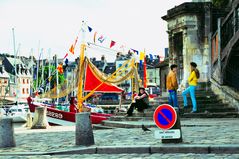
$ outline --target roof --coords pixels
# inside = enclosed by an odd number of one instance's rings
[[[4,72],[0,72],[0,78],[10,78],[9,74],[4,70],[2,71]]]
[[[159,63],[157,64],[159,65],[154,66],[158,68],[159,68],[167,66],[169,66],[169,59],[167,57],[163,62]]]
[[[6,57],[6,58],[9,62],[9,64],[10,62],[13,67],[16,59],[16,65],[19,64],[25,66],[26,66],[22,61],[21,59],[15,58],[17,59],[10,57]]]
[[[206,9],[206,6],[212,7],[212,3],[210,2],[187,2],[185,3],[184,3],[178,6],[176,6],[173,8],[167,11],[167,15],[163,16],[162,19],[166,21],[171,19],[175,17],[176,16],[183,14],[188,14],[188,13],[196,15],[194,14],[204,14],[204,10]]]
[[[106,66],[104,70],[104,73],[109,74],[113,74],[116,70],[116,66]]]

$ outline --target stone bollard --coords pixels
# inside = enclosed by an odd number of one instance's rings
[[[179,111],[176,107],[175,109],[177,113],[177,119],[175,125],[169,130],[176,129],[180,129],[180,138],[178,139],[162,139],[162,143],[181,143],[183,141],[182,136],[181,124],[180,120]]]
[[[75,137],[76,145],[87,146],[94,145],[94,139],[93,132],[90,119],[90,113],[88,112],[83,112],[81,113],[77,113],[76,116],[76,128]]]
[[[13,121],[12,118],[3,118],[1,119],[0,120],[0,148],[10,147],[14,147],[16,146],[14,134],[14,130],[12,122]]]
[[[27,115],[27,121],[26,126],[27,128],[31,128],[32,126],[32,116],[30,112],[28,112]]]
[[[45,129],[49,127],[49,124],[48,123],[46,113],[47,115],[47,107],[37,107],[36,106],[35,111],[33,122],[31,129]]]

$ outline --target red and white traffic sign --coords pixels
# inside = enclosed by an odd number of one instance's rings
[[[163,104],[163,105],[158,106],[155,111],[153,116],[155,124],[161,129],[166,130],[170,129],[171,128],[175,125],[177,118],[177,114],[174,108],[171,106],[167,104]]]

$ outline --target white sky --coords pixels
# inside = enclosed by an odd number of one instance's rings
[[[88,25],[92,27],[94,32],[95,31],[106,36],[108,40],[111,39],[115,41],[119,45],[114,47],[117,49],[121,45],[123,45],[141,51],[145,48],[147,53],[163,55],[165,47],[168,47],[168,37],[166,32],[167,28],[167,23],[160,18],[166,14],[167,10],[172,8],[177,5],[190,0],[167,0],[163,1],[157,0],[0,0],[0,53],[6,52],[12,54],[13,54],[12,28],[15,27],[16,42],[16,46],[20,45],[20,55],[29,56],[31,48],[33,48],[35,57],[38,57],[38,45],[40,40],[40,48],[44,49],[43,55],[45,59],[49,56],[48,49],[51,48],[51,54],[58,54],[58,58],[62,58],[68,50],[70,46],[79,32],[82,20],[86,21]],[[87,55],[98,57],[105,53],[103,53],[90,49]],[[72,59],[79,55],[79,49],[76,49],[76,55],[69,55],[70,59]],[[94,41],[92,35],[87,34],[88,40]],[[107,58],[109,59],[116,56],[106,53]],[[103,46],[109,47],[109,43]]]

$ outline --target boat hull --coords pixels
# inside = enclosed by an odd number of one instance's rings
[[[30,102],[32,103],[28,103],[29,105],[30,112],[34,113],[36,107],[41,107],[46,106],[47,108],[47,116],[49,120],[47,120],[51,123],[62,125],[70,125],[75,123],[75,117],[76,113],[72,112],[68,112],[64,111],[49,107],[47,105],[43,104],[34,104],[34,102]],[[92,124],[98,124],[102,122],[103,120],[107,120],[112,115],[110,114],[92,113],[91,112],[90,116]],[[66,124],[63,124],[64,123]]]

